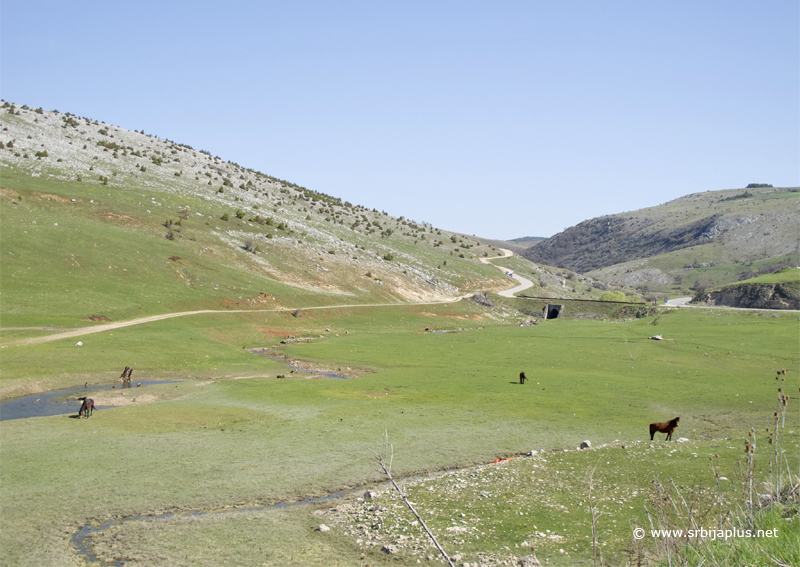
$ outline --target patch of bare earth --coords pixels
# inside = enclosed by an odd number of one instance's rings
[[[127,225],[131,225],[136,224],[133,218],[127,215],[115,213],[108,211],[103,211],[94,214],[94,216],[101,218],[105,220],[112,221],[117,224]]]
[[[138,404],[152,403],[159,400],[159,396],[152,394],[137,394],[135,390],[123,390],[118,393],[106,394],[105,392],[101,394],[93,394],[93,399],[96,406],[115,407],[120,407]]]
[[[71,202],[71,199],[57,195],[44,193],[34,192],[33,195],[34,199],[52,201],[60,203],[67,203]]]
[[[477,314],[466,316],[468,315],[452,314],[439,314],[428,312],[420,312],[418,315],[422,317],[435,317],[449,319],[451,319],[481,321],[484,319],[482,315]]]

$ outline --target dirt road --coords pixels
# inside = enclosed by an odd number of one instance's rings
[[[38,344],[69,338],[73,338],[112,330],[135,325],[173,318],[202,314],[225,313],[254,313],[291,312],[299,309],[304,311],[326,309],[340,309],[362,307],[394,307],[408,305],[431,305],[451,303],[458,301],[463,297],[456,297],[439,301],[408,304],[400,303],[370,304],[350,304],[323,306],[274,308],[261,310],[257,309],[241,310],[203,310],[180,312],[149,316],[126,321],[115,322],[60,332],[45,336],[17,340],[4,345],[0,348]]]
[[[362,307],[394,307],[402,305],[431,305],[452,303],[471,296],[470,294],[461,297],[449,298],[439,301],[409,304],[397,303],[373,304],[353,304],[305,307],[298,308],[292,307],[277,308],[262,310],[202,310],[181,312],[149,316],[126,321],[115,322],[94,326],[76,329],[72,329],[45,336],[22,339],[8,343],[0,348],[32,345],[103,332],[135,325],[173,318],[202,314],[221,313],[261,313],[294,311],[298,309],[304,310],[339,309]],[[511,297],[515,293],[531,287],[533,283],[526,279],[514,274],[514,277],[522,284],[512,289],[500,292],[500,296]],[[502,248],[504,256],[492,258],[480,258],[481,262],[488,264],[492,259],[511,257],[513,252]],[[505,272],[511,272],[508,268],[494,266]]]

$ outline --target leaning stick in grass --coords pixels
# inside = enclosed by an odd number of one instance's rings
[[[450,558],[442,548],[433,534],[427,526],[422,518],[416,511],[411,503],[391,476],[390,471],[393,458],[393,447],[390,445],[391,454],[390,459],[390,463],[388,467],[385,464],[382,452],[377,454],[376,458],[380,467],[394,487],[406,505],[418,520],[437,549],[450,567],[455,567]]]

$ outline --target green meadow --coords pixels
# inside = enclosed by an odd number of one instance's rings
[[[62,416],[3,421],[0,481],[3,562],[12,565],[82,565],[88,560],[74,547],[72,537],[84,526],[116,522],[86,538],[92,552],[107,564],[144,565],[410,565],[429,554],[410,550],[390,554],[358,537],[354,529],[328,519],[341,499],[283,509],[251,510],[233,514],[225,510],[301,500],[356,488],[348,501],[383,480],[373,460],[387,433],[394,450],[393,474],[399,477],[473,466],[535,450],[550,456],[540,478],[559,483],[544,495],[528,472],[514,474],[520,483],[515,502],[474,513],[493,523],[490,533],[471,543],[446,539],[446,524],[464,510],[420,500],[449,546],[467,557],[524,555],[516,546],[548,529],[568,537],[569,547],[539,546],[539,556],[554,565],[591,564],[591,548],[586,545],[585,472],[595,464],[603,492],[610,482],[637,505],[632,509],[620,507],[602,528],[605,555],[620,565],[630,538],[630,521],[644,522],[640,499],[654,477],[668,475],[684,486],[713,482],[707,457],[718,453],[722,469],[730,479],[748,430],[770,428],[779,388],[797,388],[797,314],[704,310],[667,310],[639,319],[578,320],[567,318],[521,327],[504,315],[515,299],[489,310],[469,302],[433,305],[191,315],[84,336],[80,347],[71,339],[15,347],[3,337],[1,390],[5,398],[25,390],[25,383],[42,390],[114,381],[126,364],[135,367],[134,380],[181,378],[184,382],[94,394],[114,397],[120,407],[98,410],[88,421]],[[793,471],[798,468],[798,402],[793,398],[787,410],[785,447]],[[264,347],[308,369],[325,369],[354,376],[347,380],[323,379],[249,352]],[[648,423],[682,417],[674,437],[688,437],[688,443],[666,445],[660,433],[650,450]],[[555,518],[549,498],[562,499],[571,516]],[[585,439],[608,448],[565,453]],[[775,372],[787,368],[786,382],[776,382]],[[766,452],[757,472],[769,474]],[[280,345],[289,334],[304,342]],[[518,385],[519,371],[525,371],[530,382]],[[735,503],[737,491],[730,487],[725,498]],[[320,522],[330,524],[331,532],[317,531]],[[213,512],[202,516],[179,515],[191,511]],[[524,458],[513,466],[531,466]]]
[[[778,462],[796,476],[800,463],[800,414],[796,397],[789,400],[780,437],[769,445],[779,393],[795,393],[800,375],[797,313],[672,308],[594,301],[605,286],[567,270],[533,264],[517,256],[493,262],[533,280],[528,297],[560,297],[564,318],[540,321],[546,299],[504,298],[492,293],[514,285],[496,267],[477,261],[503,254],[468,237],[335,199],[167,141],[68,115],[24,109],[0,116],[15,145],[4,149],[0,209],[0,400],[78,387],[100,407],[90,419],[77,419],[77,393],[59,395],[70,414],[0,422],[0,564],[17,566],[402,566],[440,560],[377,467],[376,451],[392,457],[392,470],[459,567],[513,564],[534,546],[543,565],[592,565],[599,547],[604,565],[667,564],[655,541],[635,543],[631,527],[647,525],[659,483],[676,487],[699,510],[717,506],[704,522],[729,512],[739,517],[744,501],[740,471],[745,439],[757,438],[754,478],[757,499]],[[766,545],[720,547],[721,565],[799,563],[797,499],[755,520],[787,534]],[[668,291],[677,293],[702,279],[708,284],[725,283],[773,264],[793,264],[790,256],[698,268]],[[651,265],[667,271],[718,260],[715,244],[663,255]],[[673,442],[649,438],[648,424],[681,417]],[[132,388],[110,388],[127,365],[134,369]],[[105,325],[174,314],[179,316],[113,328]],[[488,292],[492,303],[462,298],[475,291]],[[136,382],[175,381],[137,387]],[[724,207],[744,207],[740,198]]]

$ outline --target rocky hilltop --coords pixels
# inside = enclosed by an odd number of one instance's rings
[[[800,188],[752,187],[747,189],[735,189],[692,194],[658,206],[631,212],[599,217],[578,224],[524,251],[523,255],[531,261],[560,267],[583,273],[627,262],[643,259],[692,247],[715,245],[711,259],[720,262],[743,262],[798,253],[797,228],[800,224]]]

